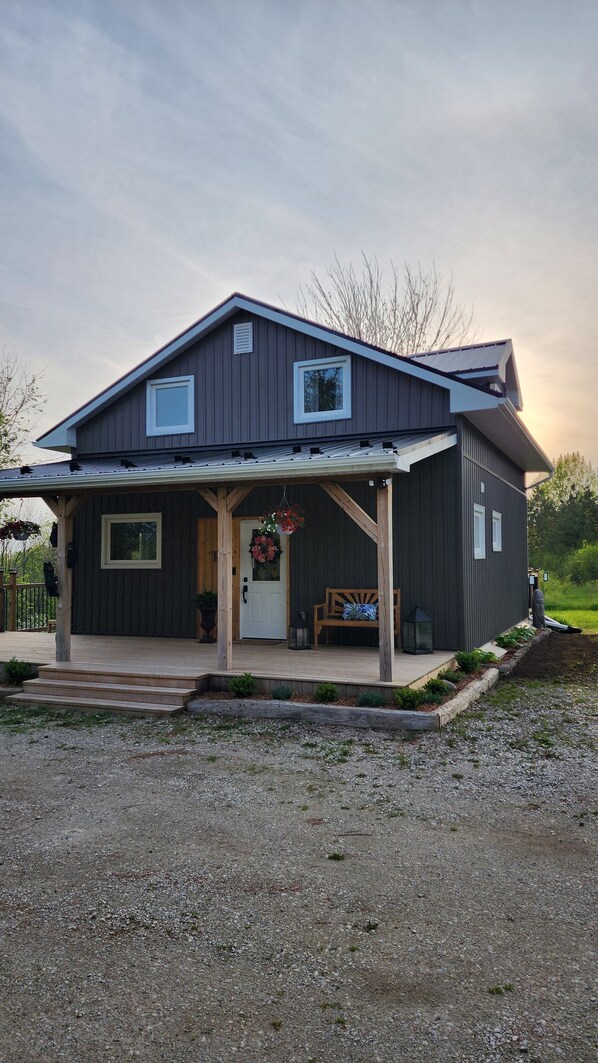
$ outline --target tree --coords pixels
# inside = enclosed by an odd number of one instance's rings
[[[598,543],[598,472],[578,453],[560,455],[555,464],[555,470],[552,479],[534,489],[528,501],[528,525],[530,561],[535,566],[551,564],[558,573],[564,574],[568,555],[577,550],[585,544]]]
[[[29,367],[19,362],[15,354],[4,351],[0,357],[0,468],[9,467],[19,461],[19,448],[27,440],[35,415],[41,411],[44,401],[40,392],[39,379],[30,371]]]
[[[394,263],[390,261],[390,279],[387,284],[377,258],[369,258],[362,252],[361,271],[357,272],[352,264],[341,262],[335,254],[333,263],[326,268],[323,279],[313,270],[308,284],[297,293],[297,309],[300,314],[353,337],[404,356],[417,352],[462,345],[473,340],[471,329],[473,312],[456,303],[452,279],[446,284],[434,265],[425,273],[419,264],[415,269],[405,263],[401,274]]]

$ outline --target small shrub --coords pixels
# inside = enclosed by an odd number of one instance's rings
[[[314,689],[314,698],[317,703],[329,703],[337,701],[338,695],[336,686],[332,683],[321,683]]]
[[[255,694],[257,685],[255,679],[252,674],[247,672],[240,676],[232,678],[229,685],[230,690],[235,696],[240,698],[249,697]]]
[[[365,691],[359,696],[358,705],[362,707],[369,707],[376,708],[384,706],[385,702],[384,696],[378,691]]]
[[[393,697],[396,707],[403,710],[416,710],[423,701],[421,691],[408,687],[403,688],[395,688],[393,691]]]
[[[282,685],[271,690],[271,697],[276,700],[289,700],[292,696],[292,688],[286,685]]]
[[[484,651],[477,649],[470,652],[460,651],[455,654],[455,659],[459,669],[464,673],[470,674],[478,670],[482,665],[492,663],[497,660],[496,655],[490,651]]]
[[[31,665],[27,662],[20,660],[14,656],[4,664],[4,674],[6,681],[9,685],[21,685],[23,681],[30,678],[32,673]]]
[[[465,674],[460,670],[447,668],[438,673],[438,677],[437,678],[451,682],[456,684],[462,680]]]
[[[444,697],[447,693],[447,689],[446,686],[442,680],[438,678],[431,678],[425,683],[424,689],[427,694],[439,694]]]

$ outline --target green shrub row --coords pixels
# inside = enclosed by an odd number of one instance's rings
[[[506,649],[511,649],[519,646],[535,637],[535,633],[531,628],[525,627],[518,627],[505,634],[497,636],[495,641],[499,647]]]

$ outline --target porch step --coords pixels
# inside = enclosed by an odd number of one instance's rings
[[[69,681],[62,679],[47,678],[42,672],[39,679],[27,680],[23,683],[23,694],[38,698],[46,695],[67,700],[74,698],[132,703],[143,703],[147,702],[181,707],[195,692],[196,687],[177,688],[149,685],[135,685],[120,683],[107,683],[95,681]]]
[[[39,678],[54,681],[62,681],[70,683],[99,683],[103,685],[115,685],[164,687],[172,689],[197,689],[197,683],[199,676],[195,673],[170,674],[163,672],[134,672],[115,670],[111,668],[98,666],[92,666],[84,668],[50,664],[39,668]]]
[[[105,711],[130,715],[169,715],[183,711],[188,700],[197,692],[199,677],[191,675],[146,674],[129,672],[115,672],[111,669],[74,667],[57,665],[39,668],[39,678],[24,681],[22,692],[5,699],[11,703],[43,705],[62,708],[66,711]]]
[[[69,712],[106,712],[133,717],[138,716],[171,716],[183,711],[184,705],[173,706],[138,702],[114,701],[88,698],[60,697],[43,694],[39,696],[32,694],[21,693],[12,695],[5,699],[5,704],[23,704],[59,708]]]

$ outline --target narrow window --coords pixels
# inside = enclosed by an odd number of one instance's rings
[[[233,325],[233,332],[234,339],[233,346],[233,353],[238,354],[251,353],[253,350],[253,326],[252,322],[244,322]]]
[[[502,552],[502,514],[496,511],[492,511],[492,548],[493,552]]]
[[[190,433],[194,431],[194,380],[192,376],[147,381],[146,391],[147,411],[146,435],[151,436]]]
[[[102,514],[101,568],[140,569],[161,568],[161,514],[155,513],[139,514]]]
[[[484,559],[486,556],[485,531],[485,507],[474,503],[474,559]]]
[[[346,418],[351,417],[351,396],[350,359],[348,356],[336,359],[321,359],[313,361],[295,363],[294,374],[294,397],[295,423],[301,423]]]

